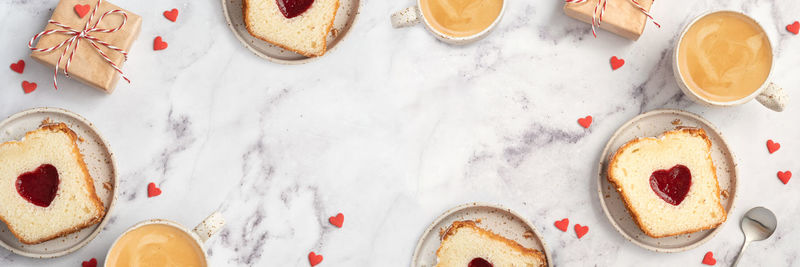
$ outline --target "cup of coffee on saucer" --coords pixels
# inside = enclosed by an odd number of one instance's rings
[[[203,267],[207,266],[205,250],[203,248],[203,243],[221,229],[225,222],[219,213],[215,212],[198,225],[192,230],[170,220],[154,219],[141,222],[131,227],[115,240],[106,256],[104,266],[194,266]]]
[[[755,98],[763,105],[775,111],[783,111],[789,99],[781,88],[770,81],[774,66],[773,46],[762,26],[754,19],[740,12],[732,11],[716,11],[700,15],[685,27],[676,43],[673,54],[673,69],[678,85],[686,95],[698,102],[711,106],[727,107],[743,104]]]
[[[402,10],[393,14],[391,18],[392,25],[396,28],[411,26],[422,22],[430,32],[434,34],[439,40],[450,44],[463,45],[482,39],[498,24],[504,13],[507,0],[416,0],[416,5]]]

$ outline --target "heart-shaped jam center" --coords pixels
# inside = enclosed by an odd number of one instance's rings
[[[53,165],[47,164],[43,164],[31,172],[27,172],[19,175],[16,181],[16,188],[18,193],[24,198],[35,205],[43,207],[48,207],[55,197],[58,189],[59,179],[58,170]]]
[[[292,18],[297,16],[303,13],[310,8],[314,1],[315,0],[276,0],[279,9],[283,15],[287,18]]]
[[[469,262],[468,267],[493,267],[493,265],[486,260],[482,258],[475,258]]]
[[[689,168],[683,165],[678,164],[667,170],[658,170],[653,172],[650,178],[650,184],[652,189],[661,199],[670,204],[677,206],[682,202],[688,193],[692,183],[692,177]]]

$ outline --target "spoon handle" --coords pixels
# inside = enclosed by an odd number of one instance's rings
[[[747,239],[746,239],[743,244],[738,255],[736,259],[732,265],[732,267],[736,267],[738,264],[744,253],[743,253],[744,251],[751,241]]]

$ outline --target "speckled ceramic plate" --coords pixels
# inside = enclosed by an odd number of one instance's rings
[[[620,195],[615,188],[607,179],[607,167],[610,159],[619,147],[631,140],[641,137],[656,137],[667,131],[680,127],[690,127],[701,128],[705,130],[712,143],[712,159],[715,165],[718,180],[721,191],[721,204],[729,215],[733,208],[736,192],[737,165],[735,159],[722,135],[711,123],[697,115],[688,112],[677,110],[654,110],[637,116],[623,125],[610,139],[602,152],[599,165],[598,186],[598,194],[605,213],[612,224],[626,239],[644,248],[659,252],[680,252],[694,248],[710,240],[723,227],[724,223],[717,228],[693,233],[661,238],[653,238],[646,235],[636,224],[628,212]]]
[[[552,267],[552,257],[541,235],[532,224],[517,213],[509,209],[495,205],[479,203],[470,203],[459,206],[447,211],[439,217],[427,228],[418,242],[412,258],[412,267],[431,267],[437,264],[436,252],[441,243],[441,234],[455,221],[471,220],[476,221],[478,226],[517,242],[524,247],[536,249],[543,252],[550,267]]]
[[[309,62],[317,58],[315,57],[310,58],[284,49],[267,42],[254,37],[247,31],[243,18],[242,0],[221,0],[223,11],[229,27],[242,44],[258,56],[276,63],[287,64],[301,64]],[[331,52],[343,39],[349,31],[359,13],[359,9],[361,4],[361,0],[340,0],[340,5],[337,11],[331,31],[328,35],[327,40],[327,49],[326,54]]]
[[[43,121],[48,119],[54,123],[63,122],[79,136],[83,141],[78,143],[79,148],[84,157],[85,162],[94,182],[95,190],[106,209],[106,215],[101,222],[78,232],[38,244],[32,245],[22,244],[8,229],[6,225],[0,222],[0,246],[20,255],[38,258],[50,258],[62,256],[73,252],[84,246],[94,239],[108,221],[116,198],[115,188],[117,188],[116,167],[113,154],[105,141],[91,123],[78,115],[66,110],[55,108],[35,108],[15,114],[0,123],[0,143],[13,140],[19,140],[28,132],[37,129]]]

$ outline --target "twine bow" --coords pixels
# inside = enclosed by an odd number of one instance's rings
[[[65,45],[67,45],[56,63],[54,74],[54,86],[57,91],[57,76],[60,64],[63,58],[69,53],[64,69],[64,74],[68,77],[70,77],[68,69],[69,69],[71,61],[75,54],[79,43],[83,39],[90,43],[103,58],[113,68],[121,75],[124,80],[130,83],[130,81],[121,70],[108,56],[100,47],[101,45],[118,52],[124,56],[124,60],[127,61],[127,53],[122,49],[112,45],[91,35],[92,32],[112,33],[121,29],[125,24],[127,20],[127,14],[122,10],[114,10],[108,11],[101,15],[97,21],[90,28],[91,22],[102,0],[98,0],[91,13],[83,29],[79,31],[52,19],[47,22],[64,29],[54,29],[42,31],[34,36],[27,45],[31,50],[39,52],[49,52],[60,48]],[[72,36],[55,46],[41,49],[33,46],[33,44],[38,38],[51,34],[62,34]],[[115,13],[121,15],[123,19],[121,23],[118,27],[111,29],[104,29],[97,27],[106,16]]]
[[[602,21],[607,2],[609,0],[598,0],[593,13],[592,14],[592,33],[595,38],[597,38],[596,27],[600,27],[600,22]],[[638,9],[652,21],[656,26],[660,28],[661,26],[649,13],[649,12],[642,7],[637,0],[630,0],[631,4],[633,5]],[[576,4],[581,3],[588,1],[589,0],[565,0],[566,3],[572,3]],[[597,15],[599,8],[599,18]]]

